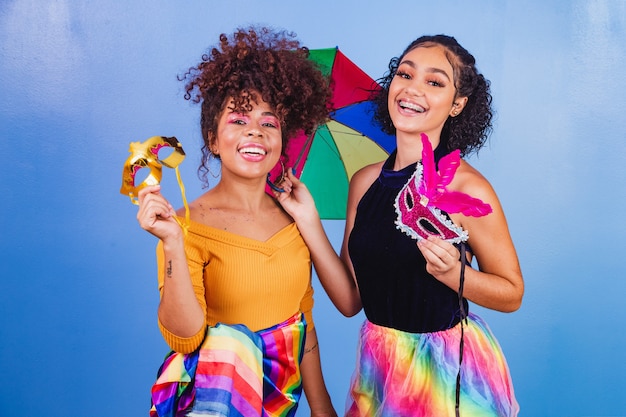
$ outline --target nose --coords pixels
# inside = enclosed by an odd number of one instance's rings
[[[262,131],[259,127],[252,125],[250,125],[249,130],[248,128],[247,134],[249,137],[262,136]]]
[[[424,96],[424,92],[419,83],[414,82],[409,84],[405,87],[405,92],[410,95],[420,96]]]

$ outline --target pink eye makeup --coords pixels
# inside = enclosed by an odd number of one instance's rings
[[[279,125],[278,119],[277,118],[272,116],[273,117],[263,117],[265,118],[261,119],[260,124],[264,126],[278,127]]]
[[[250,118],[246,115],[242,113],[230,113],[227,117],[227,119],[226,119],[228,123],[236,123],[234,124],[241,123],[248,123]]]

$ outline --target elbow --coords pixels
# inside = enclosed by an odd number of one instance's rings
[[[479,301],[477,304],[489,309],[497,311],[503,313],[512,313],[518,310],[521,306],[521,298],[518,299],[502,300],[496,303],[487,303],[481,304]]]
[[[511,308],[509,312],[514,312],[520,309],[521,308],[523,295],[521,293],[518,298],[512,303]]]
[[[507,313],[511,313],[516,311],[520,309],[521,307],[525,289],[524,282],[521,273],[517,273],[514,278],[510,280],[510,286],[508,290],[508,295],[505,299],[506,301],[504,302],[500,311]]]
[[[520,295],[517,300],[513,303],[512,308],[510,312],[514,312],[520,309],[522,304],[522,295]]]
[[[206,322],[196,332],[181,332],[177,327],[176,330],[172,330],[162,321],[160,315],[158,318],[158,325],[163,338],[171,350],[184,354],[190,353],[196,350],[202,343],[205,337],[207,329]]]
[[[508,304],[501,309],[501,312],[508,313],[512,313],[518,311],[521,306],[521,300],[520,300],[516,302],[512,302]]]
[[[521,289],[514,294],[509,301],[505,304],[501,310],[502,312],[509,313],[515,312],[521,308],[524,291],[522,287]]]
[[[360,312],[362,308],[360,301],[354,301],[354,302],[347,304],[343,306],[336,306],[340,313],[346,317],[350,318],[354,316]]]

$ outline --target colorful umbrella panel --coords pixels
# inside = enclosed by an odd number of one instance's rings
[[[384,160],[395,148],[395,137],[384,133],[373,121],[373,106],[369,99],[371,92],[380,88],[376,82],[350,60],[337,48],[310,50],[310,59],[317,63],[330,80],[333,93],[332,100],[334,109],[330,114],[330,121],[318,127],[314,133],[307,137],[303,135],[292,140],[288,150],[288,163],[296,168],[296,172],[307,186],[314,198],[322,219],[345,219],[349,181],[354,173],[364,166]]]

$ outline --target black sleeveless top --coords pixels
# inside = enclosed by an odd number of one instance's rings
[[[351,259],[353,264],[365,314],[369,321],[378,325],[413,333],[423,333],[444,330],[455,326],[460,320],[459,303],[458,294],[426,272],[426,262],[416,245],[416,241],[396,228],[395,222],[396,216],[394,205],[395,198],[416,169],[416,163],[406,167],[399,171],[391,171],[396,158],[393,152],[385,163],[378,178],[364,195],[358,205],[354,226],[349,238],[348,246]],[[468,310],[467,300],[463,300],[466,313]]]

